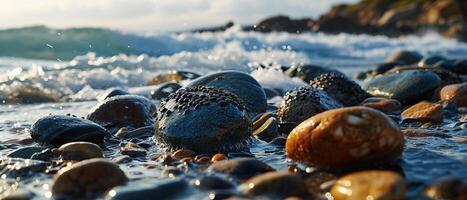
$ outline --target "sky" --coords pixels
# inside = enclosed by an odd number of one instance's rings
[[[252,24],[267,17],[279,14],[283,14],[297,18],[304,17],[311,17],[315,18],[329,10],[333,4],[354,2],[358,0],[0,0],[1,4],[0,11],[0,29],[36,25],[44,25],[55,28],[84,27],[103,27],[121,30],[143,32],[178,31],[224,24],[230,20],[240,24]]]

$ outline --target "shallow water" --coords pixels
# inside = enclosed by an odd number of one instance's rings
[[[15,144],[21,140],[29,138],[29,128],[38,118],[50,114],[65,114],[70,113],[83,117],[96,103],[96,97],[108,88],[117,87],[136,91],[157,73],[169,70],[189,70],[202,74],[214,71],[233,69],[252,73],[263,86],[289,88],[304,84],[298,80],[288,78],[273,70],[257,70],[258,64],[287,65],[295,63],[312,63],[335,68],[342,71],[351,77],[357,72],[371,68],[377,63],[382,62],[388,54],[398,49],[418,50],[425,55],[439,54],[452,58],[467,58],[467,44],[458,42],[435,35],[394,39],[380,36],[307,34],[297,35],[282,33],[261,34],[257,33],[248,33],[232,30],[225,33],[214,33],[146,36],[139,39],[150,41],[152,45],[165,49],[164,53],[142,52],[147,54],[129,56],[121,55],[101,57],[92,52],[69,61],[20,59],[16,58],[0,58],[0,97],[6,92],[22,85],[34,85],[44,90],[58,94],[63,102],[22,105],[0,105],[0,158],[23,145]],[[406,139],[405,151],[400,163],[409,186],[408,197],[419,198],[419,192],[422,186],[442,176],[451,175],[467,179],[467,144],[455,142],[451,137],[419,137]],[[17,187],[32,191],[37,194],[38,199],[50,197],[51,175],[41,174],[17,180],[0,175],[0,195],[4,192]],[[163,174],[155,161],[144,159],[137,159],[120,166],[132,180],[153,178],[168,179],[167,174]],[[279,170],[286,170],[287,166],[284,149],[259,141],[252,144],[250,150],[254,156]],[[447,136],[467,136],[465,121],[461,123],[446,120],[442,127]],[[147,158],[165,151],[154,145],[149,151]],[[106,157],[114,157],[119,155],[118,151],[105,151]],[[199,193],[197,197],[205,198],[204,193]],[[144,45],[141,49],[150,48]],[[153,144],[150,138],[147,143]]]

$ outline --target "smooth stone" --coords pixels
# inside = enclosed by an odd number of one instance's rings
[[[268,172],[253,177],[244,182],[240,187],[243,192],[242,193],[247,196],[256,196],[267,197],[275,199],[283,199],[289,197],[304,197],[309,196],[303,180],[298,175],[285,172]]]
[[[371,165],[388,162],[393,160],[401,155],[403,149],[404,141],[403,136],[396,123],[383,113],[374,109],[361,106],[356,106],[330,110],[319,114],[312,117],[298,125],[289,135],[286,144],[286,152],[288,157],[294,160],[301,161],[307,164],[319,167],[349,167],[363,165]]]
[[[194,80],[184,87],[186,88],[202,86],[207,87],[211,87],[223,89],[234,94],[238,96],[248,109],[249,112],[256,113],[262,113],[266,112],[267,106],[267,100],[266,95],[263,89],[257,81],[253,77],[248,74],[242,72],[236,71],[221,71],[202,76]]]
[[[445,57],[437,55],[432,56],[426,57],[419,61],[417,65],[420,67],[429,67],[434,65],[439,62],[448,60]]]
[[[31,157],[31,159],[36,160],[47,161],[51,161],[54,157],[55,156],[52,151],[51,149],[47,148],[42,151],[34,153]]]
[[[385,97],[398,100],[400,102],[405,105],[419,101],[431,97],[436,88],[441,87],[441,80],[435,73],[427,71],[415,70],[409,70],[398,73],[394,73],[386,75],[378,76],[366,83],[365,88],[371,95]]]
[[[196,156],[196,152],[186,149],[180,149],[172,153],[172,157],[175,159],[180,160],[184,158],[194,158]]]
[[[7,157],[16,158],[30,159],[33,154],[39,152],[43,151],[46,148],[42,147],[38,147],[33,146],[29,147],[24,147],[11,152],[11,153],[8,154]]]
[[[50,115],[41,118],[34,123],[31,128],[30,133],[32,139],[36,142],[43,145],[48,145],[59,146],[66,143],[77,141],[83,141],[90,142],[98,144],[102,144],[104,136],[108,135],[107,130],[101,126],[89,120],[71,116],[54,115]]]
[[[428,186],[424,188],[423,193],[424,196],[430,199],[435,200],[465,200],[467,197],[467,183],[466,181],[459,178],[451,177],[445,177],[436,181]]]
[[[240,99],[233,94],[221,89],[200,87],[195,88],[183,88],[172,94],[165,101],[161,102],[158,112],[155,126],[155,139],[159,142],[166,145],[171,149],[189,149],[199,153],[208,153],[237,150],[247,147],[247,143],[251,136],[251,122],[244,106]]]
[[[439,92],[439,97],[442,101],[451,102],[455,104],[460,107],[467,107],[467,82],[464,82],[464,83],[448,85],[443,87]]]
[[[402,110],[402,106],[401,106],[400,102],[394,99],[390,99],[379,97],[372,97],[365,99],[360,105],[372,108],[373,108],[386,113],[396,112]]]
[[[62,145],[58,149],[63,160],[75,160],[79,161],[94,158],[102,158],[103,156],[103,152],[101,148],[97,145],[93,143],[87,142],[73,142]]]
[[[434,122],[441,122],[443,118],[443,110],[442,105],[441,105],[437,103],[433,103],[426,101],[422,101],[408,108],[401,113],[401,116],[405,118],[410,118],[415,120],[420,118],[425,119],[427,118]]]
[[[307,83],[314,79],[316,77],[322,74],[327,73],[334,73],[339,74],[344,76],[345,75],[341,72],[337,70],[331,68],[327,68],[315,65],[311,65],[310,64],[306,65],[296,65],[291,67],[287,70],[284,73],[290,77],[296,77],[301,79]]]
[[[131,94],[127,91],[120,89],[108,89],[102,94],[97,97],[98,102],[99,101],[103,101],[103,100],[111,98],[116,96],[123,95],[127,95]]]
[[[190,192],[190,188],[188,183],[184,180],[180,178],[175,178],[177,179],[166,180],[148,181],[144,180],[131,182],[131,184],[116,187],[106,193],[105,199],[110,200],[144,200],[167,199],[182,199],[187,197],[186,194]]]
[[[310,81],[310,85],[315,88],[325,91],[327,94],[338,102],[345,106],[352,106],[360,104],[362,101],[371,96],[367,92],[360,87],[355,81],[351,80],[344,76],[339,74],[331,73],[327,73],[319,75]]]
[[[245,180],[254,176],[260,174],[272,171],[275,171],[275,169],[263,162],[253,158],[233,158],[235,159],[224,160],[217,162],[213,163],[208,169],[208,171],[224,174],[228,175],[234,178],[241,180]]]
[[[143,148],[137,144],[132,142],[128,142],[125,146],[121,148],[121,154],[123,155],[127,155],[131,157],[137,157],[144,156],[147,154],[146,149]]]
[[[151,92],[151,97],[152,99],[161,100],[168,97],[169,95],[182,87],[180,84],[172,82],[168,82],[159,85],[152,91]]]
[[[439,62],[434,65],[434,67],[439,68],[445,69],[453,72],[460,75],[466,75],[467,73],[467,59],[461,59],[457,60],[447,60]]]
[[[418,63],[423,57],[422,55],[417,52],[414,51],[409,51],[403,50],[395,52],[389,56],[384,60],[388,62],[393,62],[397,61],[409,65]]]
[[[235,188],[235,185],[234,185],[229,181],[219,176],[211,175],[207,176],[204,176],[195,180],[194,183],[194,185],[197,189],[202,190],[220,190],[231,189]]]
[[[309,86],[306,86],[293,89],[286,93],[277,111],[278,116],[280,121],[285,122],[290,122],[298,124],[312,116],[330,109],[339,108],[343,106],[332,98],[325,92]]]
[[[51,190],[54,197],[70,196],[75,197],[81,197],[86,195],[86,193],[102,193],[116,186],[125,184],[128,180],[124,172],[114,163],[102,158],[93,158],[76,163],[68,167],[65,167],[61,169],[54,175]]]
[[[386,200],[404,200],[406,188],[404,180],[400,175],[396,173],[391,171],[386,171],[373,170],[369,171],[364,171],[352,173],[341,178],[337,180],[331,190],[332,197],[336,200],[346,200],[363,199]]]
[[[158,74],[150,80],[147,84],[148,85],[159,85],[168,82],[178,81],[195,79],[199,77],[200,77],[200,75],[196,73],[187,71],[168,71],[170,72],[166,72]]]
[[[278,127],[278,122],[276,118],[272,117],[271,117],[262,125],[257,129],[253,131],[252,135],[256,137],[261,140],[265,141],[266,142],[270,142],[270,141],[278,136],[279,136]]]
[[[39,160],[35,160],[19,158],[0,158],[0,172],[7,177],[13,178],[20,177],[25,177],[30,176],[37,173],[43,172],[47,169],[48,163]]]
[[[113,128],[117,130],[120,128],[125,127],[139,128],[141,127],[150,126],[154,124],[154,113],[156,112],[156,108],[154,104],[148,99],[144,97],[135,95],[120,95],[105,100],[105,101],[99,103],[90,110],[87,115],[86,119],[93,121],[99,124],[104,127],[111,129]]]

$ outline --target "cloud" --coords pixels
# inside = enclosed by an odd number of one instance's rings
[[[295,17],[315,17],[327,11],[332,4],[340,2],[355,2],[356,0],[233,0],[118,0],[33,0],[15,0],[4,4],[0,9],[0,28],[13,27],[40,24],[57,27],[95,26],[137,31],[165,31],[184,30],[195,27],[203,27],[222,24],[230,20],[245,24],[251,24],[266,17],[279,14],[284,14]]]

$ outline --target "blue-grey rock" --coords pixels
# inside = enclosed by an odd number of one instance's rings
[[[254,158],[236,158],[234,159],[224,160],[213,163],[208,169],[208,172],[213,172],[228,175],[239,180],[245,180],[257,175],[268,172],[275,171],[275,169],[265,163]]]
[[[421,67],[427,67],[432,66],[437,63],[442,61],[446,61],[447,59],[445,57],[437,55],[433,55],[435,56],[431,56],[423,58],[422,60],[418,62],[418,66]]]
[[[59,146],[68,142],[81,141],[94,142],[92,143],[100,144],[103,142],[103,138],[108,134],[107,130],[103,127],[89,120],[84,119],[77,117],[72,116],[54,115],[50,115],[37,120],[32,126],[30,132],[31,138],[36,142],[43,145],[48,145]]]
[[[423,57],[421,54],[415,51],[412,51],[403,50],[395,52],[393,54],[389,55],[386,59],[386,61],[391,62],[396,61],[401,62],[408,65],[415,64],[419,62]]]
[[[201,153],[236,150],[245,147],[247,142],[251,135],[251,121],[248,116],[246,107],[236,95],[221,89],[201,87],[195,88],[183,88],[170,95],[165,101],[161,102],[158,112],[155,127],[156,132],[155,139],[173,149],[182,148],[189,149]]]
[[[467,60],[460,59],[458,60],[445,60],[438,62],[435,65],[434,63],[434,67],[441,68],[448,70],[460,75],[467,75]]]
[[[438,75],[434,73],[429,71],[415,70],[408,70],[398,73],[394,73],[386,75],[378,76],[366,83],[364,88],[371,94],[375,96],[380,96],[395,99],[406,105],[417,102],[424,99],[431,97],[435,89],[441,86],[441,80]]]
[[[263,89],[257,81],[251,76],[245,73],[236,71],[223,71],[209,74],[198,78],[189,83],[185,88],[202,86],[206,87],[210,87],[223,89],[236,95],[241,99],[250,112],[255,113],[262,113],[266,111],[267,107],[267,100],[266,95]]]
[[[142,96],[134,95],[118,95],[105,100],[101,102],[92,108],[87,115],[86,118],[87,119],[97,123],[115,133],[119,128],[126,127],[138,128],[146,126],[152,126],[154,123],[154,115],[156,111],[155,105],[148,99]]]
[[[42,147],[38,147],[33,146],[29,147],[24,147],[11,152],[6,156],[13,158],[19,158],[30,159],[33,154],[43,151],[43,150],[47,148]]]
[[[109,191],[104,199],[111,200],[152,200],[156,199],[160,200],[167,199],[182,199],[187,197],[188,193],[190,193],[190,189],[188,182],[180,178],[170,180],[165,180],[149,181],[145,180],[133,182],[123,186],[118,186]]]

